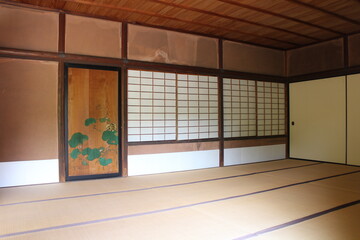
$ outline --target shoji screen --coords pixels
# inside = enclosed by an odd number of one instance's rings
[[[347,163],[354,165],[360,165],[360,147],[359,149],[360,143],[360,110],[359,106],[360,100],[360,93],[359,95],[360,88],[360,73],[355,75],[351,75],[347,76],[347,125]]]
[[[250,80],[223,78],[224,112],[224,138],[264,136],[276,136],[286,134],[285,127],[286,112],[285,107],[285,84]]]
[[[258,123],[257,134],[258,136],[285,135],[285,84],[281,83],[274,83],[258,81],[257,84],[257,125]]]
[[[134,70],[128,70],[128,141],[132,142],[178,140],[203,139],[214,138],[218,138],[218,96],[217,77],[198,75],[179,74],[171,73]]]
[[[128,72],[128,142],[151,141],[172,140],[176,140],[176,74],[171,73],[130,70]]]
[[[223,84],[224,92],[223,90],[224,100],[224,137],[239,137],[256,136],[256,90],[255,81],[249,80],[231,79],[225,78],[223,80]]]
[[[345,94],[345,77],[337,77],[333,78],[294,83],[290,83],[290,121],[295,123],[290,125],[290,156],[296,158],[334,162],[345,163],[345,123],[346,119]]]
[[[214,138],[218,138],[218,100],[217,79],[216,77],[192,75],[179,74],[177,75],[178,81],[178,140]]]

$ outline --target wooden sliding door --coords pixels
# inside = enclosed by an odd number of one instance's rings
[[[67,180],[71,180],[102,177],[119,176],[120,170],[119,136],[121,136],[119,130],[119,109],[118,105],[119,93],[119,69],[110,67],[101,67],[69,64],[66,68],[67,90],[67,116],[66,127],[67,141],[66,145],[67,151],[67,162],[66,166]]]

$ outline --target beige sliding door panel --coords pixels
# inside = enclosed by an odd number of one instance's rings
[[[345,163],[346,153],[346,143],[345,139],[346,123],[345,82],[345,77],[336,77],[290,84],[290,157],[295,158],[341,163]]]
[[[347,163],[354,165],[360,165],[360,106],[359,108],[360,100],[360,73],[355,75],[349,75],[347,78],[347,125],[348,123],[347,132]]]

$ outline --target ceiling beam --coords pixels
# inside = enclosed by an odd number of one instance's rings
[[[161,18],[174,21],[191,24],[194,25],[198,25],[218,30],[220,28],[227,31],[228,32],[232,32],[237,33],[243,35],[247,35],[255,37],[262,39],[265,39],[280,43],[286,44],[294,46],[300,46],[300,44],[288,41],[276,39],[274,38],[261,35],[252,33],[245,32],[229,28],[221,27],[219,27],[212,25],[199,22],[191,21],[173,17],[161,15],[153,12],[150,12],[142,10],[135,9],[127,7],[122,7],[109,4],[93,2],[90,2],[86,0],[63,0],[63,1],[81,4],[89,6],[97,7],[102,8],[116,9],[117,10],[128,12],[145,15],[153,17]]]
[[[341,36],[345,34],[345,33],[334,30],[308,22],[295,18],[280,14],[270,11],[260,8],[255,7],[248,5],[232,0],[217,0],[219,1],[230,4],[240,7],[250,9],[261,13],[270,15],[274,16],[288,20],[302,24],[313,27],[319,29],[336,34]]]
[[[319,11],[326,14],[331,16],[336,17],[343,20],[347,22],[349,22],[356,25],[360,25],[360,21],[355,20],[333,12],[327,10],[316,6],[314,5],[303,2],[296,0],[285,0],[292,3],[293,3],[309,8],[313,10]]]
[[[221,18],[229,19],[230,20],[244,23],[266,28],[271,29],[293,35],[311,40],[319,41],[321,39],[296,32],[281,28],[270,25],[260,23],[240,18],[222,14],[216,12],[204,10],[203,9],[191,7],[180,4],[165,1],[161,0],[148,0],[150,1],[169,6],[182,9],[196,12],[209,15],[215,16]]]

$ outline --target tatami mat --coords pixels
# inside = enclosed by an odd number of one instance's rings
[[[289,240],[287,239],[296,240],[320,240],[324,239],[329,240],[336,240],[340,239],[349,240],[359,240],[360,238],[359,221],[360,223],[360,204],[346,208],[312,219],[290,226],[274,231],[260,235],[250,239],[257,240]]]
[[[103,179],[82,181],[52,184],[7,188],[0,188],[0,205],[4,204],[53,198],[57,198],[109,192],[120,191],[124,191],[142,188],[146,188],[167,185],[184,183],[231,176],[242,174],[248,174],[263,171],[314,164],[311,162],[296,160],[282,160],[280,161],[273,161],[254,164],[239,165],[230,167],[204,169],[198,170],[150,175],[122,178]]]
[[[360,168],[326,163],[315,164],[309,161],[289,160],[283,160],[256,164],[145,176],[44,185],[1,189],[0,194],[9,193],[10,197],[4,197],[0,209],[0,238],[13,239],[234,239],[298,219],[360,199],[360,186],[355,184],[360,181]],[[94,194],[101,194],[78,198],[68,198],[46,201],[53,198]],[[110,191],[129,190],[139,190],[106,194]],[[269,232],[260,236],[265,239],[273,233]],[[27,196],[32,189],[37,196]],[[295,226],[294,231],[286,234],[297,235]],[[353,228],[354,234],[358,234],[359,229]],[[360,211],[354,204],[353,211]],[[4,205],[8,203],[18,203],[20,204]],[[276,231],[285,231],[288,227]],[[38,201],[25,203],[30,200]]]

